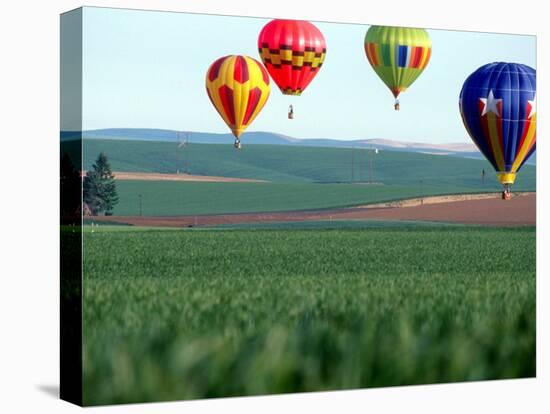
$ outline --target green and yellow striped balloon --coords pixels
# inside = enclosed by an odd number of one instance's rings
[[[423,29],[385,26],[371,26],[367,32],[365,38],[364,46],[367,57],[374,70],[391,91],[396,99],[395,109],[400,109],[397,99],[400,93],[406,90],[421,74],[429,62],[432,44],[427,31]]]

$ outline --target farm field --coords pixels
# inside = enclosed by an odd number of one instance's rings
[[[120,200],[114,209],[114,215],[121,216],[140,215],[140,194],[142,214],[146,216],[163,216],[257,212],[268,212],[298,210],[335,208],[415,197],[419,195],[431,195],[467,192],[468,188],[456,186],[384,185],[352,184],[328,184],[296,182],[292,183],[217,183],[195,182],[153,181],[117,181],[117,189]]]
[[[173,173],[183,168],[187,157],[190,174],[232,177],[284,182],[303,182],[346,183],[352,180],[352,148],[295,147],[280,145],[245,145],[242,150],[236,151],[231,145],[209,144],[191,144],[184,149],[178,149],[176,143],[141,141],[88,139],[83,141],[83,160],[85,169],[89,169],[99,153],[103,151],[108,155],[113,171]],[[392,185],[417,186],[421,182],[427,186],[468,188],[468,191],[498,191],[500,187],[489,163],[483,160],[397,151],[382,151],[372,157],[372,181]],[[367,151],[355,149],[353,181],[369,181]],[[518,191],[533,191],[535,187],[535,166],[524,165],[514,188]],[[485,184],[481,184],[480,175],[483,168],[487,173]]]
[[[113,403],[294,392],[525,377],[535,376],[535,227],[505,229],[461,226],[398,226],[379,223],[381,227],[334,229],[326,228],[254,230],[150,230],[121,226],[99,226],[93,234],[88,227],[84,234],[84,403],[93,405]]]
[[[119,225],[123,224],[144,227],[170,228],[207,227],[222,225],[234,226],[232,225],[262,226],[270,223],[299,222],[329,222],[334,227],[349,221],[371,222],[376,221],[401,223],[406,222],[418,222],[422,224],[429,222],[510,227],[525,226],[536,226],[536,193],[515,193],[512,199],[504,202],[495,193],[481,193],[427,197],[370,204],[352,207],[324,209],[243,213],[161,216],[143,215],[117,216],[98,216],[86,218],[87,223],[115,224]]]

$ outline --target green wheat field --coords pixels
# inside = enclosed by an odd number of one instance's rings
[[[83,323],[84,403],[89,405],[312,391],[526,377],[535,376],[535,228],[493,228],[458,226],[392,224],[359,222],[356,226],[349,222],[337,229],[317,223],[308,227],[276,225],[263,229],[240,228],[165,230],[112,226],[86,227],[84,235],[84,310]]]

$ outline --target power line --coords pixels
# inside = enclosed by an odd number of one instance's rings
[[[189,172],[188,148],[190,132],[186,131],[177,131],[177,139],[176,162],[176,174],[179,174],[180,170],[179,171],[180,161],[180,149],[184,150],[183,168],[183,172],[188,174]]]

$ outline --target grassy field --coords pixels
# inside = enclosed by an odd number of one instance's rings
[[[333,230],[136,230],[120,227],[113,231],[107,227],[84,233],[84,403],[102,404],[371,387],[442,382],[535,376],[535,228],[507,229],[431,226]]]
[[[120,199],[114,210],[114,215],[140,215],[140,194],[142,214],[146,216],[163,216],[180,215],[286,211],[291,210],[324,209],[349,206],[409,198],[421,195],[430,195],[473,192],[470,188],[461,186],[399,185],[337,184],[302,183],[222,183],[155,181],[117,181],[117,189]]]
[[[320,220],[304,221],[249,223],[233,223],[209,226],[203,228],[226,229],[237,229],[242,230],[246,229],[269,230],[333,230],[356,229],[380,229],[397,228],[402,229],[436,227],[440,228],[447,227],[451,228],[467,226],[465,224],[422,221],[411,221],[401,220],[397,221],[352,219],[350,220]]]
[[[310,147],[295,147],[279,145],[249,145],[237,152],[231,145],[203,144],[192,144],[183,150],[177,148],[176,143],[162,142],[102,140],[84,140],[83,159],[85,168],[89,169],[100,151],[104,151],[108,156],[115,171],[130,171],[175,173],[176,168],[183,169],[184,153],[188,152],[189,170],[191,174],[260,179],[272,181],[297,182],[349,182],[351,178],[352,149]],[[493,173],[493,169],[486,161],[446,156],[394,151],[383,151],[373,157],[372,180],[386,184],[405,185],[418,185],[421,180],[427,185],[443,187],[467,187],[471,189],[491,189],[496,190],[500,188]],[[367,153],[356,149],[354,163],[355,167],[354,178],[358,181],[365,181],[369,180]],[[515,189],[520,190],[535,189],[535,166],[525,165],[518,177]],[[480,177],[483,167],[487,173],[486,183],[482,186]]]

